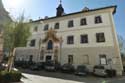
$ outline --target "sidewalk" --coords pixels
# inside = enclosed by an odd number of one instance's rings
[[[23,78],[20,80],[24,83],[86,83],[84,82],[80,82],[68,80],[60,79],[50,77],[46,77],[34,75],[26,74],[22,74],[27,78]]]

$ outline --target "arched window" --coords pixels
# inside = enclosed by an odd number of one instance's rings
[[[47,48],[49,50],[53,49],[53,44],[52,40],[49,40]]]
[[[54,27],[54,29],[59,29],[59,23],[56,23]]]

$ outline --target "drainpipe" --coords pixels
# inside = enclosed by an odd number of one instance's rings
[[[61,61],[62,51],[62,43],[63,41],[61,36],[60,41],[61,39],[60,46],[60,63],[61,65]]]

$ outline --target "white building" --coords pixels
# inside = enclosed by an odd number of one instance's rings
[[[93,66],[98,65],[103,65],[107,68],[111,68],[110,67],[109,61],[111,64],[113,69],[117,70],[117,75],[121,75],[123,70],[120,53],[118,43],[117,36],[114,23],[113,14],[115,14],[116,10],[116,6],[112,6],[95,9],[89,9],[85,7],[82,11],[77,12],[68,14],[64,14],[64,10],[61,4],[60,4],[57,9],[57,15],[54,17],[46,17],[45,19],[41,19],[34,21],[33,20],[30,24],[32,25],[31,30],[32,34],[30,38],[28,40],[27,47],[25,47],[17,48],[16,53],[16,60],[22,60],[38,62],[53,60],[62,64],[69,63],[74,65],[75,67],[82,64],[86,65],[89,69],[91,71],[93,70]]]

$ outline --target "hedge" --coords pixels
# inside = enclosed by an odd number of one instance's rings
[[[20,80],[22,76],[21,72],[12,70],[11,72],[5,71],[0,71],[0,83],[5,83],[16,82],[20,82]]]

